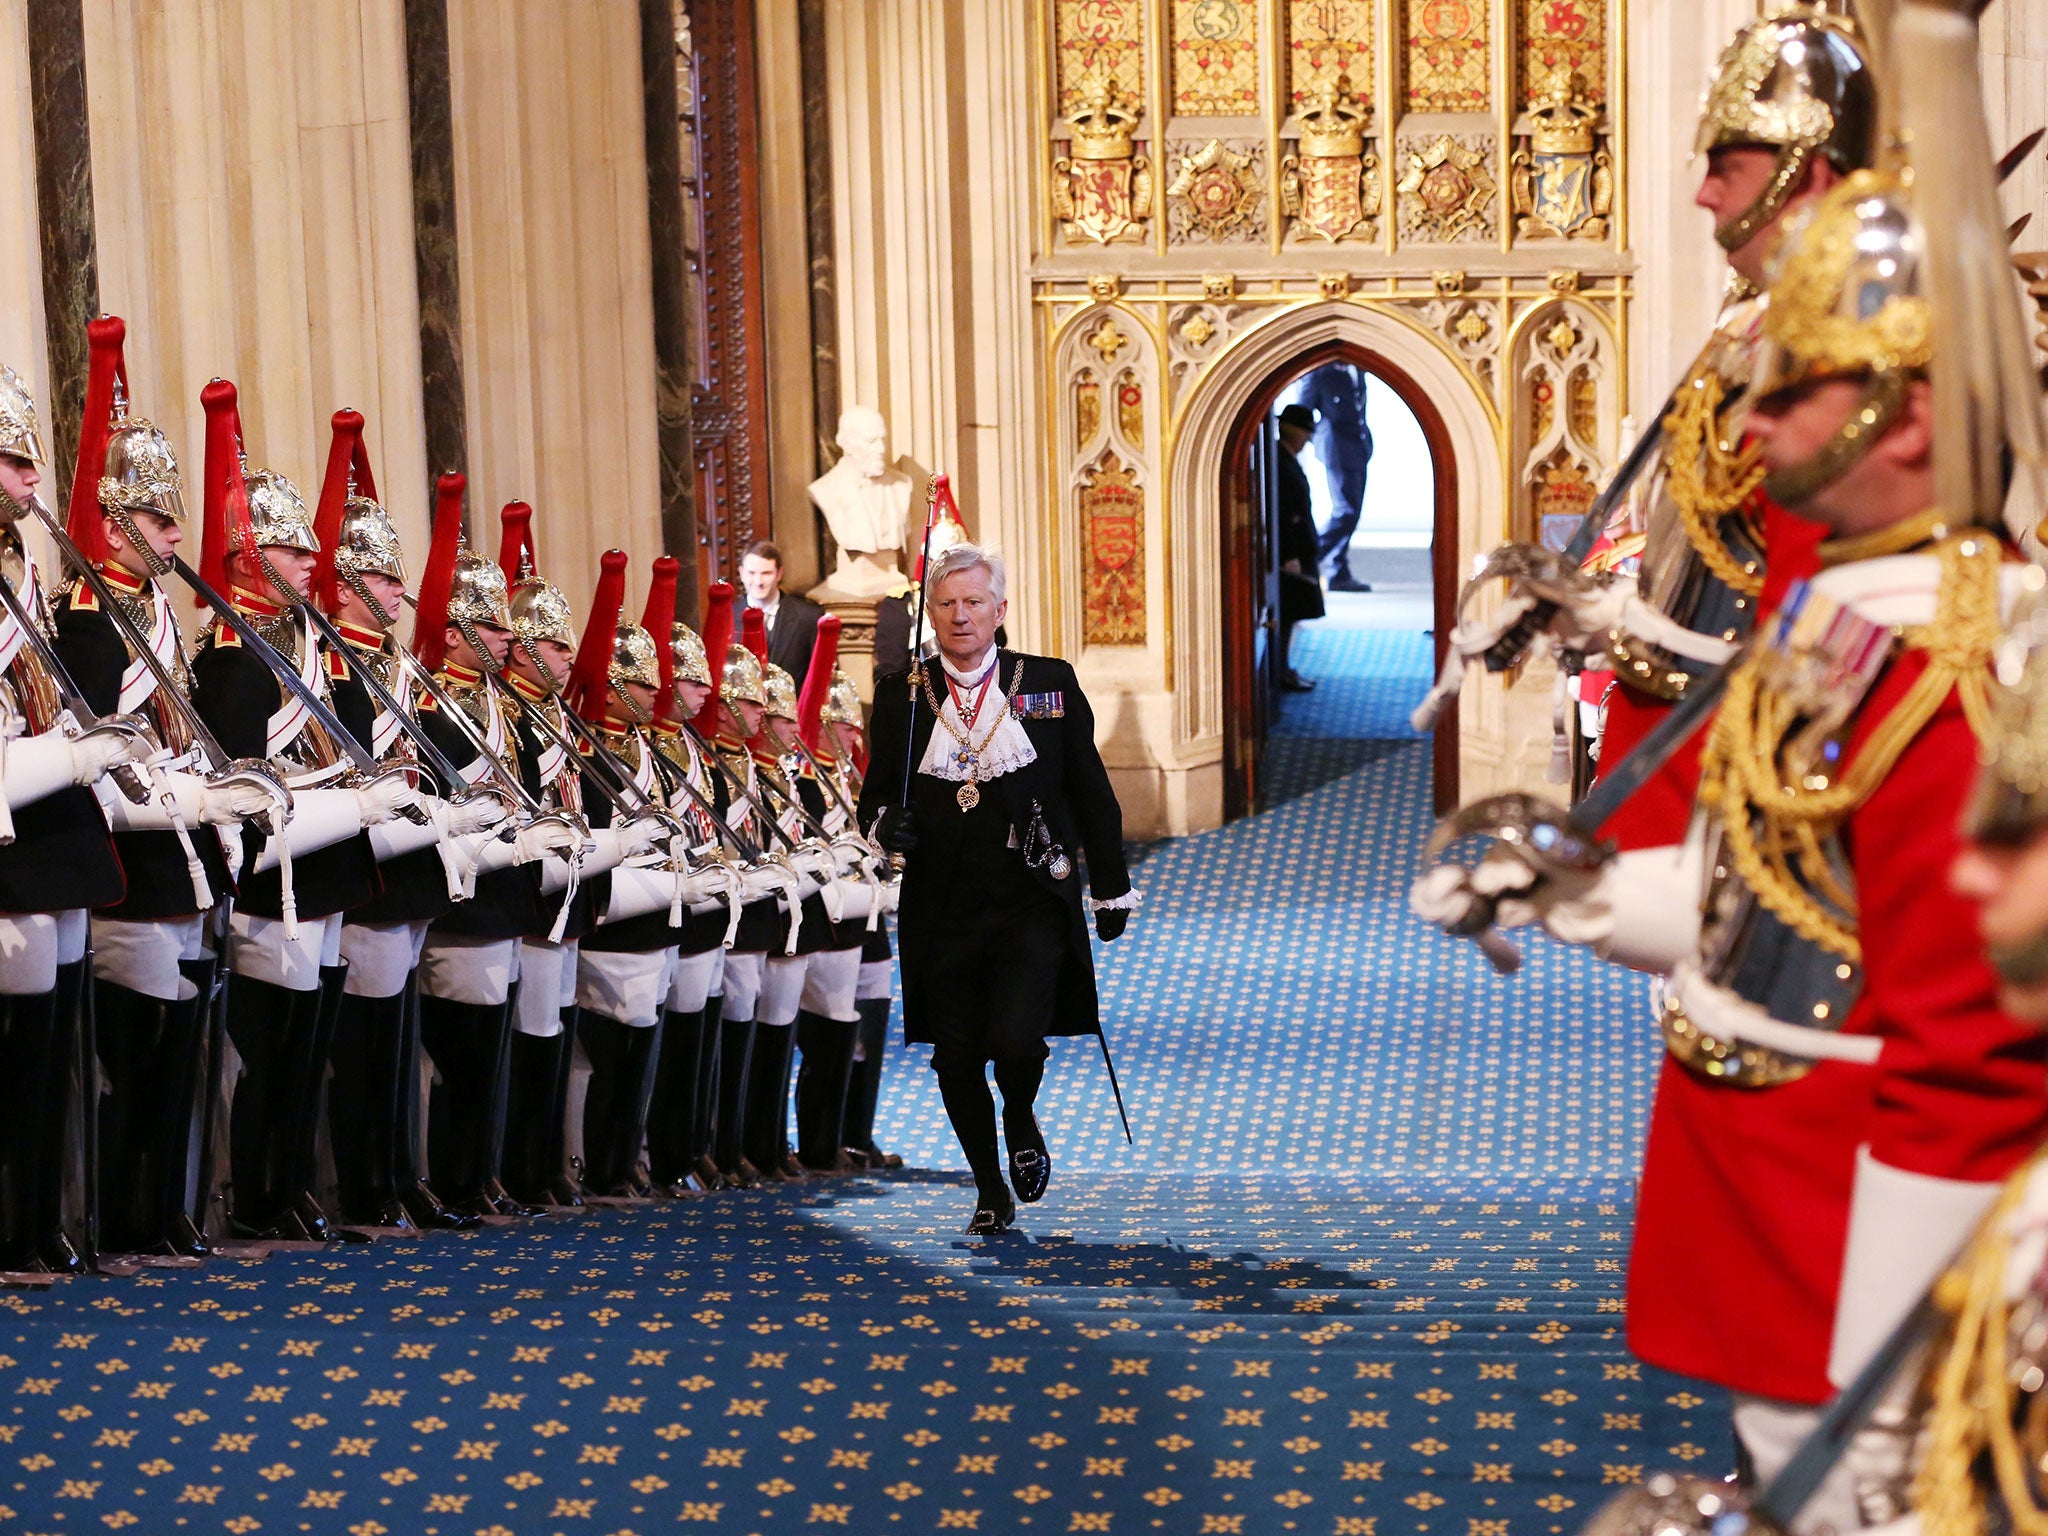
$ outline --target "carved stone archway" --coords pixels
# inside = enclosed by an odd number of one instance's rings
[[[1408,382],[1443,425],[1442,444],[1454,468],[1455,506],[1439,509],[1435,558],[1440,572],[1467,572],[1478,554],[1501,540],[1507,527],[1500,424],[1478,381],[1434,339],[1395,311],[1349,300],[1320,302],[1286,310],[1233,338],[1231,346],[1187,388],[1177,404],[1170,475],[1171,530],[1175,743],[1182,765],[1215,775],[1216,796],[1199,798],[1220,808],[1224,753],[1226,657],[1222,559],[1224,541],[1221,467],[1232,447],[1232,436],[1253,396],[1310,354],[1344,352],[1376,359]],[[1458,717],[1461,763],[1504,755],[1505,716],[1498,687],[1465,692]],[[1440,601],[1437,629],[1440,646],[1450,625]]]

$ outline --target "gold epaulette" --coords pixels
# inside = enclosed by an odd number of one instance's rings
[[[1738,594],[1754,598],[1762,592],[1763,573],[1756,561],[1737,558],[1720,531],[1721,520],[1742,510],[1762,484],[1766,472],[1755,444],[1739,447],[1726,436],[1723,418],[1727,390],[1719,371],[1703,366],[1682,386],[1664,422],[1665,493],[1675,509],[1688,542],[1714,577]]]

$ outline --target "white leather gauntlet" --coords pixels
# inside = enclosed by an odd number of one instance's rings
[[[355,790],[330,788],[294,791],[292,816],[285,826],[283,840],[294,860],[352,837],[365,828],[363,794]],[[277,867],[279,860],[278,837],[265,838],[251,869],[258,873]]]

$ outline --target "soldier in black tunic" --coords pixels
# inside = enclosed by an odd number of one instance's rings
[[[1100,1035],[1098,1004],[1084,913],[1092,905],[1102,940],[1119,938],[1137,900],[1122,857],[1120,809],[1093,739],[1093,715],[1067,662],[1002,650],[994,638],[1006,610],[1002,557],[962,542],[933,560],[927,584],[940,664],[878,681],[861,822],[906,859],[899,922],[907,1041],[934,1045],[933,1066],[954,1129],[976,1178],[978,1197],[970,1233],[997,1233],[1015,1220],[1011,1189],[1004,1181],[986,1069],[993,1060],[1015,1195],[1028,1203],[1044,1195],[1052,1162],[1032,1111],[1051,1035]],[[914,768],[909,807],[900,804],[906,762]],[[1084,900],[1080,856],[1093,897]]]

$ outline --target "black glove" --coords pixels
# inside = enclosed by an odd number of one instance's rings
[[[1130,914],[1127,909],[1115,908],[1097,909],[1095,914],[1096,932],[1103,943],[1115,942],[1124,933]]]
[[[878,819],[877,840],[885,851],[899,855],[907,855],[915,849],[918,839],[916,822],[908,807],[885,807]]]

